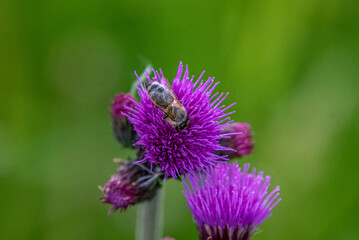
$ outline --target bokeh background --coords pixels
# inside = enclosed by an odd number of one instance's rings
[[[84,0],[29,0],[1,0],[0,8],[0,239],[113,239],[130,240],[134,238],[136,208],[132,207],[125,212],[107,215],[108,206],[97,200],[102,194],[96,187],[105,183],[118,167],[111,161],[115,157],[125,157],[132,154],[122,149],[113,138],[108,105],[116,93],[128,91],[134,79],[133,71],[141,72],[149,61],[157,68],[162,68],[168,78],[174,77],[180,60],[189,65],[190,73],[196,76],[206,69],[205,77],[214,76],[220,81],[219,90],[231,92],[225,104],[236,101],[234,120],[250,123],[255,133],[256,146],[253,155],[239,160],[240,163],[249,163],[272,176],[272,186],[280,184],[282,201],[273,212],[273,216],[260,227],[262,232],[252,238],[257,240],[276,239],[359,239],[359,156],[358,152],[359,134],[359,9],[357,0],[312,0],[290,1],[281,0],[191,1],[165,0],[158,1]],[[180,240],[190,240],[198,238],[196,228],[181,192],[181,184],[177,180],[166,183],[164,234]]]

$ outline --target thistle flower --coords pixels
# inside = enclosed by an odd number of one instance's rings
[[[133,205],[143,201],[152,199],[156,194],[158,189],[161,185],[160,177],[161,179],[161,173],[154,171],[151,172],[147,167],[142,164],[135,165],[131,160],[125,162],[121,162],[121,165],[116,174],[106,183],[104,187],[99,187],[105,194],[105,196],[100,198],[105,203],[111,204],[112,206],[109,212],[110,213],[119,209],[124,210],[131,205]]]
[[[270,176],[263,177],[263,172],[256,173],[256,169],[249,173],[249,164],[244,165],[243,170],[240,169],[237,163],[220,163],[213,167],[208,168],[208,175],[194,175],[188,177],[190,184],[184,181],[184,194],[187,200],[187,204],[195,218],[200,234],[200,240],[248,240],[254,232],[255,228],[265,220],[271,216],[271,211],[282,199],[277,199],[279,195],[279,185],[271,193],[267,194],[270,180]]]
[[[223,138],[230,134],[221,133],[223,127],[230,122],[229,115],[234,112],[225,113],[234,103],[226,107],[221,104],[228,94],[212,93],[219,82],[215,83],[214,78],[209,78],[205,81],[201,81],[204,71],[195,82],[193,75],[190,79],[187,65],[183,76],[182,77],[183,65],[180,63],[176,77],[174,78],[172,88],[178,99],[185,108],[190,119],[190,123],[187,129],[178,131],[174,128],[166,121],[161,121],[164,113],[152,103],[146,90],[142,82],[138,88],[138,93],[141,100],[140,104],[135,102],[135,107],[126,107],[130,110],[127,116],[132,123],[140,139],[136,144],[144,147],[147,151],[142,160],[153,164],[157,164],[165,174],[166,180],[168,176],[176,178],[181,175],[192,174],[196,172],[200,172],[205,168],[216,163],[219,160],[227,160],[227,156],[220,156],[216,154],[216,151],[232,150],[219,144],[219,139]],[[153,70],[155,76],[151,80],[147,73],[147,81],[156,81],[166,85],[166,81],[162,71],[158,72]]]
[[[134,107],[135,105],[133,97],[129,94],[125,93],[120,94],[116,95],[115,99],[111,103],[111,113],[113,126],[113,130],[115,138],[125,147],[132,147],[132,144],[138,140],[138,134],[134,131],[132,123],[128,120],[127,116],[122,114],[128,112],[127,107]]]
[[[220,144],[223,146],[234,149],[236,151],[224,151],[217,153],[220,155],[228,155],[229,160],[230,159],[242,157],[242,156],[251,154],[254,147],[254,144],[252,138],[252,132],[248,129],[250,129],[250,125],[247,123],[243,123],[235,122],[223,127],[222,133],[226,134],[227,133],[240,133],[235,135],[231,135],[226,138],[224,138],[220,139]]]

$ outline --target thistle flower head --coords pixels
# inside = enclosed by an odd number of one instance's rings
[[[131,94],[123,93],[120,94],[116,95],[115,99],[111,103],[111,113],[113,126],[113,130],[115,138],[125,147],[132,146],[133,143],[138,140],[138,137],[135,131],[134,131],[132,123],[128,120],[127,116],[122,114],[128,112],[127,107],[134,107],[135,105],[133,98]]]
[[[183,69],[183,65],[180,63],[177,74],[173,81],[171,89],[186,110],[190,121],[188,128],[181,130],[177,130],[166,121],[163,121],[164,112],[153,104],[148,94],[144,85],[140,84],[138,91],[141,102],[135,103],[135,107],[129,108],[130,112],[127,115],[134,127],[140,138],[136,145],[140,145],[147,150],[145,156],[141,161],[145,161],[153,164],[157,164],[164,173],[166,178],[171,177],[176,178],[182,175],[192,174],[196,172],[201,172],[204,168],[214,164],[219,160],[227,160],[226,156],[218,156],[215,151],[231,150],[219,144],[219,140],[227,135],[221,132],[223,127],[230,122],[229,116],[232,112],[225,113],[233,104],[226,107],[221,102],[226,98],[227,94],[212,93],[217,85],[213,78],[209,78],[205,81],[201,80],[203,72],[196,81],[193,76],[190,79],[187,65],[182,77]],[[155,81],[167,85],[165,78],[161,70],[159,72],[153,71],[155,76],[151,79],[147,74],[147,81]]]
[[[270,180],[270,176],[263,177],[263,172],[256,173],[256,169],[249,173],[249,164],[244,165],[243,170],[240,169],[237,163],[219,163],[217,166],[209,168],[207,176],[203,175],[194,175],[188,177],[190,184],[184,181],[184,194],[187,200],[187,204],[195,218],[200,234],[200,240],[205,240],[209,239],[218,240],[245,240],[249,239],[258,225],[271,216],[271,210],[282,200],[278,198],[279,185],[272,192],[268,194],[268,189]]]
[[[224,151],[218,153],[221,155],[228,155],[229,160],[230,159],[237,158],[241,157],[245,155],[249,155],[251,154],[254,147],[254,144],[252,138],[252,133],[250,130],[250,125],[247,123],[243,123],[235,122],[223,127],[222,134],[226,134],[237,133],[233,135],[230,135],[225,138],[220,139],[220,144],[223,146],[234,149],[236,151]]]
[[[104,187],[99,187],[105,194],[105,196],[100,198],[105,203],[111,204],[112,206],[109,212],[112,212],[118,209],[124,210],[131,205],[133,205],[143,201],[152,199],[156,194],[157,190],[161,184],[159,180],[160,175],[156,173],[150,172],[146,166],[134,164],[132,161],[127,161],[122,163],[116,174],[106,183]]]

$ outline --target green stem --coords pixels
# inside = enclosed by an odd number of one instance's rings
[[[136,86],[139,86],[139,82],[137,78],[132,85],[130,90],[130,94],[134,97],[136,98],[137,94],[137,90]],[[141,83],[143,83],[146,79],[145,73],[146,71],[150,74],[151,73],[152,65],[150,64],[148,64],[144,72],[139,76]]]
[[[151,200],[138,205],[137,210],[136,228],[135,239],[138,240],[157,240],[161,239],[162,235],[163,225],[163,210],[164,186],[158,190],[157,195]]]

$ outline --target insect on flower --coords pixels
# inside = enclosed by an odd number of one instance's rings
[[[188,67],[183,68],[183,64],[180,63],[177,73],[170,86],[167,81],[162,72],[153,70],[154,77],[150,79],[149,72],[145,73],[147,81],[143,83],[137,75],[140,84],[137,88],[140,101],[135,103],[135,107],[125,107],[129,111],[123,114],[128,117],[140,139],[133,145],[142,147],[146,150],[144,156],[135,163],[148,162],[152,165],[157,166],[165,173],[165,180],[169,177],[177,178],[183,175],[193,174],[204,171],[208,167],[222,160],[228,160],[227,156],[221,156],[215,153],[222,151],[232,150],[220,144],[219,140],[235,133],[221,133],[222,129],[231,122],[229,115],[235,111],[229,112],[226,111],[236,103],[226,106],[221,104],[228,94],[220,93],[214,90],[218,84],[212,76],[206,80],[202,79],[204,72],[195,80],[194,76],[190,77]],[[171,101],[165,102],[161,105],[161,109],[154,104],[158,101],[154,97],[158,95],[161,90],[159,99],[163,100],[164,91],[169,96]],[[182,111],[182,115],[180,119],[171,120],[171,116],[179,118],[179,113],[167,108],[174,104],[174,109]],[[171,114],[166,118],[167,113]],[[168,121],[161,121],[162,118]]]
[[[163,84],[153,81],[149,81],[145,82],[145,87],[148,94],[153,104],[158,108],[164,112],[164,116],[162,118],[163,122],[166,119],[170,125],[176,129],[177,131],[182,130],[187,128],[190,122],[187,112],[181,101],[177,97],[167,79],[163,79]]]

